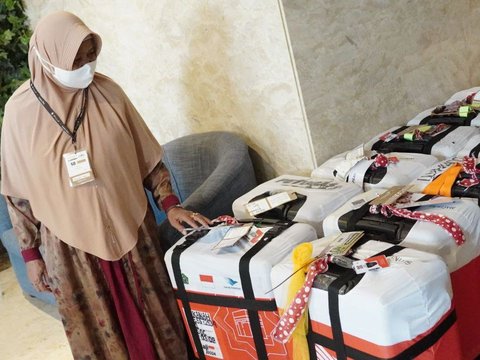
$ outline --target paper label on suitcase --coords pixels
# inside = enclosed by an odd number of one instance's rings
[[[230,227],[221,240],[215,244],[212,248],[212,250],[216,250],[224,248],[233,246],[242,238],[247,235],[252,227],[253,223],[248,223],[241,226],[234,226]]]
[[[341,188],[342,186],[338,181],[330,180],[320,180],[312,178],[304,179],[286,178],[282,178],[275,181],[277,183],[290,187],[296,187],[304,189],[330,190],[336,190]]]
[[[348,252],[359,239],[363,237],[364,233],[363,231],[354,231],[356,232],[341,233],[329,244],[328,248],[328,252],[330,255],[337,256],[346,255]]]
[[[253,225],[250,231],[247,235],[247,239],[249,243],[253,245],[260,241],[267,232],[273,228],[271,227],[259,227],[259,228],[254,225]]]
[[[280,192],[282,193],[275,194],[262,199],[251,202],[245,205],[247,210],[251,216],[255,216],[262,213],[279,206],[294,200],[298,197],[294,192]]]
[[[346,181],[347,175],[348,177],[349,172],[357,163],[361,161],[361,159],[358,159],[354,160],[343,160],[338,163],[334,170],[335,172],[335,176],[343,181]]]
[[[419,177],[415,181],[422,182],[426,182],[428,183],[432,181],[437,177],[440,175],[453,165],[460,161],[462,161],[461,160],[453,158],[454,159],[448,159],[440,162],[425,172]]]
[[[348,182],[354,183],[359,185],[363,187],[364,179],[366,173],[371,166],[374,162],[376,160],[363,160],[359,162],[349,171],[348,176]]]
[[[221,351],[217,335],[216,334],[213,321],[209,313],[195,310],[192,310],[191,312],[196,326],[205,355],[220,359],[223,359],[223,355]]]
[[[353,262],[353,268],[356,273],[357,274],[361,274],[366,272],[388,267],[389,265],[388,261],[385,255],[377,255],[379,256],[372,257],[367,259],[359,260]]]

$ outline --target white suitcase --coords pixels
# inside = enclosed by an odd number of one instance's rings
[[[385,167],[372,168],[373,160],[368,160],[364,159],[359,161],[351,167],[349,166],[354,163],[347,159],[349,151],[333,157],[314,170],[310,175],[314,178],[338,178],[339,173],[338,169],[343,168],[345,164],[349,169],[345,177],[345,181],[357,184],[362,187],[366,191],[373,189],[386,189],[393,186],[406,185],[434,164],[438,162],[437,158],[431,155],[410,153],[398,153],[394,152],[386,155],[398,159],[398,163],[390,163]]]
[[[379,235],[384,234],[384,239],[397,243],[402,246],[412,248],[439,255],[446,263],[450,272],[457,312],[459,329],[462,334],[461,342],[463,355],[462,359],[472,359],[480,355],[480,310],[480,280],[480,249],[480,210],[475,199],[457,199],[453,202],[431,206],[422,206],[415,209],[423,212],[444,215],[455,221],[463,231],[466,239],[464,245],[457,245],[452,237],[441,227],[432,223],[398,218],[394,217],[386,218],[381,215],[368,214],[368,202],[377,196],[374,190],[355,197],[324,220],[324,231],[326,235],[341,231],[364,230]]]
[[[452,300],[451,286],[447,268],[441,258],[435,255],[407,248],[400,249],[396,246],[392,253],[389,267],[369,272],[363,275],[354,275],[353,270],[333,269],[334,265],[329,265],[335,276],[344,278],[352,273],[354,277],[346,283],[351,290],[338,296],[328,283],[321,289],[314,286],[310,293],[309,308],[310,326],[308,340],[311,355],[309,359],[329,359],[344,358],[340,355],[344,348],[349,359],[411,359],[460,359],[458,332]],[[368,258],[387,249],[392,250],[392,244],[376,241],[368,241],[355,250],[354,257],[358,259]],[[272,269],[272,281],[274,285],[279,284],[293,272],[293,266],[289,255]],[[275,290],[275,298],[282,314],[287,305],[288,281]],[[313,255],[318,255],[335,236],[331,236],[313,242]]]
[[[271,215],[282,220],[291,220],[310,224],[316,229],[319,236],[322,234],[322,223],[323,219],[349,199],[362,191],[357,185],[337,181],[330,179],[322,179],[305,177],[290,175],[283,175],[258,186],[234,201],[233,206],[233,212],[236,218],[243,221],[247,221]],[[256,199],[264,198],[271,194],[279,193],[281,192],[294,192],[300,197],[293,202],[276,209],[275,213],[269,212],[252,216],[247,209],[247,205]]]
[[[313,241],[317,237],[314,228],[306,224],[285,225],[279,223],[254,245],[243,238],[232,247],[212,252],[212,248],[226,233],[226,227],[191,234],[179,240],[164,256],[170,278],[174,287],[183,319],[193,347],[198,356],[201,348],[206,359],[254,359],[259,358],[279,360],[287,358],[287,353],[284,345],[273,340],[271,334],[278,319],[270,277],[271,268],[290,252],[298,243]]]

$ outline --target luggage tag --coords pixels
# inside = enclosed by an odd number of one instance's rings
[[[370,205],[389,205],[395,203],[397,199],[398,199],[405,194],[405,193],[410,192],[413,187],[413,185],[408,185],[404,186],[396,186],[392,187],[379,196],[374,199],[370,202]]]
[[[410,201],[406,203],[399,203],[395,204],[395,207],[400,209],[414,207],[431,205],[435,205],[449,203],[455,202],[455,198],[439,196],[423,201],[415,201],[412,199],[413,201]],[[419,196],[421,195],[421,197],[425,196],[425,194],[418,194]]]
[[[211,250],[217,250],[225,248],[234,246],[240,239],[247,235],[252,227],[253,223],[248,223],[241,226],[234,226],[230,227],[221,240],[214,245]]]
[[[384,142],[390,142],[398,137],[398,135],[394,133],[390,132],[388,132],[379,137],[379,141],[380,140]]]
[[[353,268],[356,273],[357,274],[361,274],[366,273],[366,272],[383,268],[389,267],[389,264],[387,259],[385,255],[379,255],[373,257],[361,260],[358,260],[353,262]]]
[[[459,107],[458,112],[459,117],[464,117],[464,118],[468,117],[469,114],[471,110],[471,106],[470,106],[466,105],[468,106],[463,106]]]
[[[95,180],[94,174],[89,161],[88,154],[86,150],[83,150],[75,152],[63,154],[68,173],[69,179],[69,185],[72,187],[76,187]]]
[[[286,192],[281,192],[267,197],[262,199],[251,202],[245,205],[245,207],[251,216],[255,216],[276,207],[297,199],[297,196],[295,192],[291,192],[285,191]]]

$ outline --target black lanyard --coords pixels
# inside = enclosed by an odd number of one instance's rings
[[[34,85],[32,81],[30,81],[30,86],[39,101],[44,107],[52,117],[54,120],[71,139],[73,144],[76,150],[76,140],[77,132],[82,123],[85,115],[85,111],[88,95],[88,88],[84,88],[82,96],[82,103],[80,112],[77,117],[75,121],[73,132],[69,130],[65,123],[61,120],[57,114],[51,107],[44,99],[40,94]]]

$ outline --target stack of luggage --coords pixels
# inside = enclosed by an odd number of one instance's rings
[[[480,356],[480,169],[476,162],[480,151],[480,99],[480,87],[457,92],[443,104],[420,113],[403,126],[395,127],[348,151],[333,157],[314,170],[309,177],[283,175],[259,185],[236,200],[232,207],[235,218],[220,221],[211,227],[193,230],[181,239],[165,255],[167,266],[191,344],[197,359],[329,359],[348,360],[411,359],[472,360]]]

